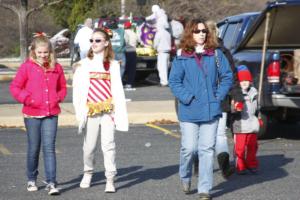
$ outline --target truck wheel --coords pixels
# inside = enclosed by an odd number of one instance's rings
[[[257,136],[258,136],[258,139],[264,139],[268,138],[269,135],[270,137],[269,129],[270,125],[270,121],[267,116],[270,116],[266,113],[264,112],[262,113],[261,114],[261,118],[263,122],[263,125],[261,126]]]

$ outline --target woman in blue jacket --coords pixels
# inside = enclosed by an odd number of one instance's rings
[[[213,184],[213,169],[214,149],[217,131],[218,121],[222,114],[221,106],[220,104],[230,89],[232,84],[232,72],[227,59],[221,51],[217,49],[218,45],[213,38],[206,25],[202,20],[192,20],[187,23],[177,56],[174,60],[172,66],[169,79],[169,84],[172,92],[179,101],[178,110],[178,114],[182,135],[181,139],[180,162],[179,173],[184,192],[188,194],[190,190],[192,171],[192,167],[194,156],[198,154],[200,164],[199,167],[198,190],[201,199],[211,199],[210,194]]]

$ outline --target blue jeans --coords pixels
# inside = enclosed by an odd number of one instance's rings
[[[193,123],[189,122],[180,122],[181,131],[182,135],[181,139],[180,160],[179,174],[182,181],[186,183],[191,182],[192,172],[192,166],[194,158],[198,151],[199,165],[198,189],[198,193],[208,193],[212,189],[213,181],[213,172],[214,154],[216,139],[217,132],[218,120],[212,120],[214,121],[206,122]]]
[[[115,60],[120,61],[121,61],[120,68],[121,78],[123,77],[125,70],[126,63],[126,59],[125,52],[123,53],[115,53]]]
[[[216,146],[215,145],[216,155],[217,155],[223,152],[229,153],[228,142],[227,143],[226,129],[227,113],[223,111],[222,116],[219,120],[217,131]]]
[[[57,131],[58,116],[49,116],[51,117],[37,118],[24,118],[25,126],[26,126],[28,143],[27,152],[27,175],[28,181],[33,181],[37,180],[40,147],[42,143],[44,163],[46,182],[49,183],[56,183],[56,160],[55,143]]]

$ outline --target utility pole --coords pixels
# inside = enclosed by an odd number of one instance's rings
[[[121,0],[121,18],[125,18],[125,0]]]

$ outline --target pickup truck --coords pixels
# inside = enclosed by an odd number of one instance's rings
[[[253,83],[259,92],[258,98],[260,115],[263,120],[263,126],[258,134],[259,138],[263,138],[272,136],[271,126],[275,123],[296,123],[300,121],[300,28],[299,24],[300,14],[300,0],[286,0],[284,1],[276,1],[267,3],[266,8],[261,12],[244,13],[239,15],[231,16],[224,19],[218,23],[219,33],[219,37],[223,40],[224,44],[231,52],[236,66],[241,65],[247,65],[253,76]],[[299,131],[294,131],[300,133]]]

